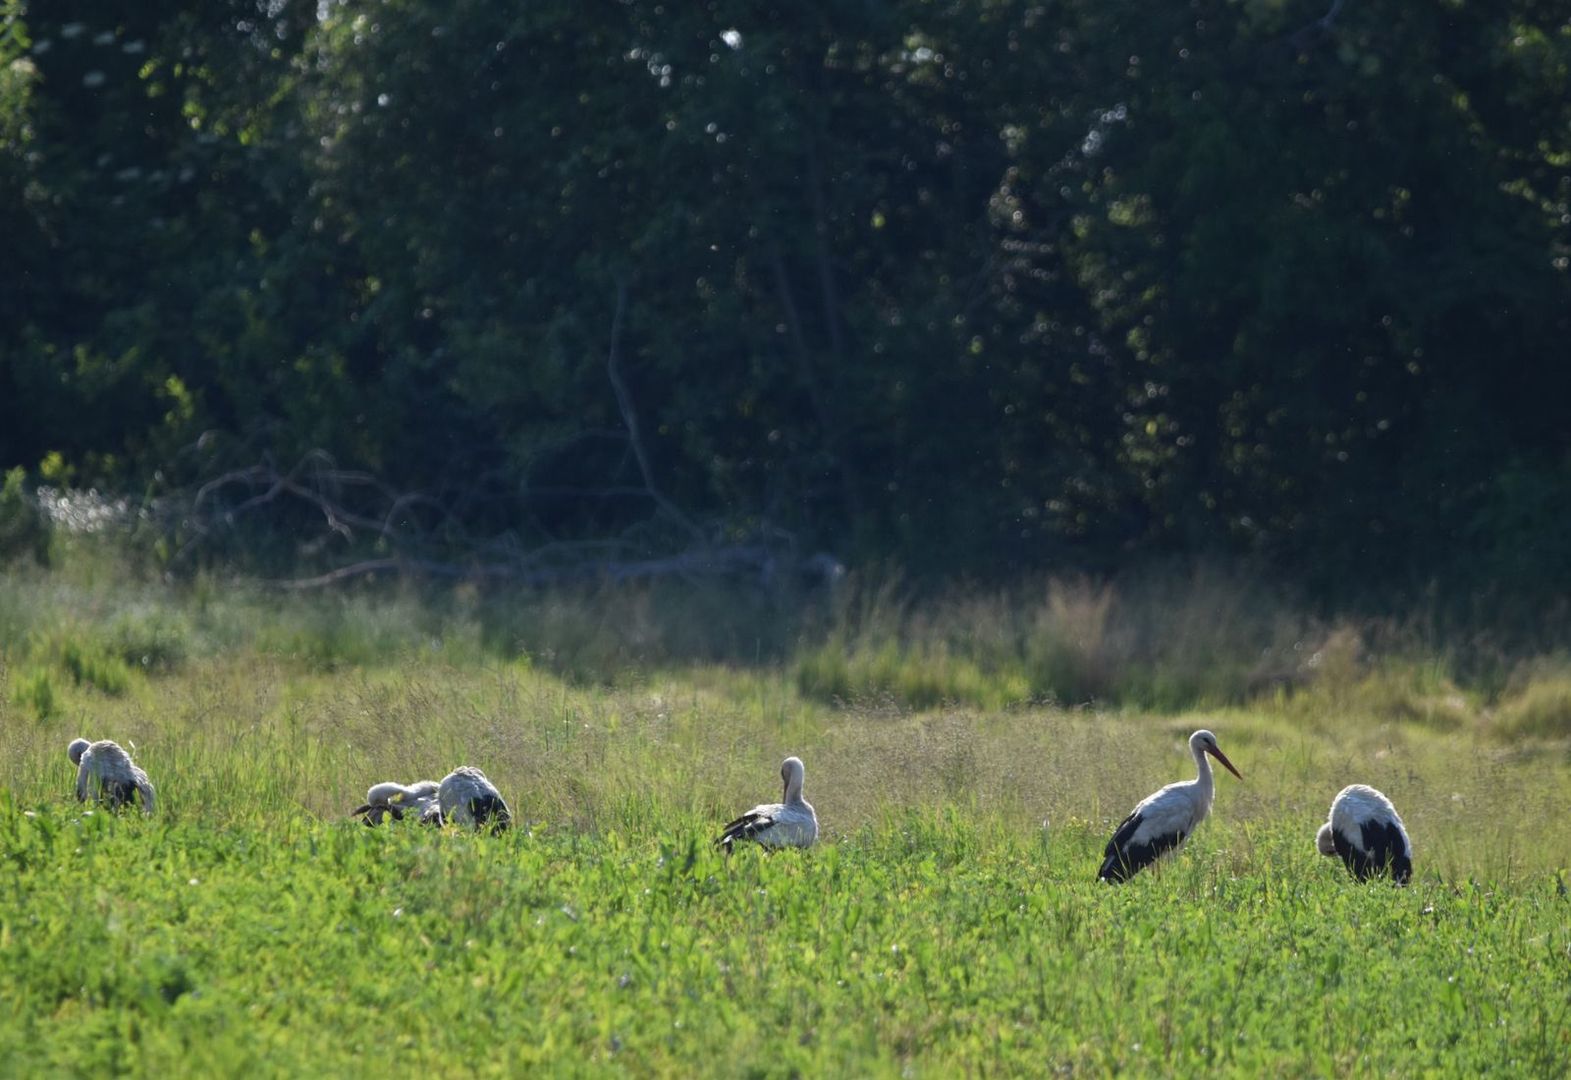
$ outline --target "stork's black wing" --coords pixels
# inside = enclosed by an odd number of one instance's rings
[[[1107,845],[1104,862],[1098,873],[1099,879],[1112,883],[1124,882],[1169,851],[1181,845],[1188,833],[1177,830],[1147,838],[1137,843],[1134,838],[1145,819],[1145,814],[1135,812],[1125,819]]]
[[[774,824],[773,815],[752,811],[725,825],[722,833],[715,841],[716,846],[724,846],[729,854],[735,842],[755,839],[759,833]]]
[[[505,803],[500,796],[490,794],[471,798],[468,805],[469,812],[477,827],[491,822],[491,833],[496,834],[506,830],[510,824],[510,813]]]
[[[1105,881],[1114,882],[1124,881],[1140,867],[1131,865],[1127,855],[1127,846],[1143,820],[1143,815],[1137,811],[1129,814],[1121,823],[1106,846],[1104,853],[1104,862],[1098,872],[1098,878]]]
[[[1407,844],[1401,830],[1394,821],[1373,819],[1361,823],[1361,836],[1368,866],[1368,874],[1386,869],[1394,881],[1404,884],[1411,879],[1411,863],[1407,853]]]

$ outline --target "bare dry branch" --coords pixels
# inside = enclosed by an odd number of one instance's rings
[[[689,532],[701,543],[704,539],[703,531],[684,513],[661,492],[654,479],[653,470],[645,448],[631,395],[620,371],[620,346],[628,299],[628,285],[624,279],[618,283],[607,360],[607,370],[629,438],[630,446],[646,489],[654,502],[665,514]]]
[[[708,547],[664,557],[625,561],[605,560],[547,568],[530,569],[519,564],[446,562],[430,559],[394,557],[365,560],[310,577],[275,580],[271,584],[279,588],[296,591],[329,587],[352,579],[383,573],[461,579],[503,580],[534,586],[595,582],[625,583],[669,577],[694,578],[736,576],[755,577],[764,584],[777,572],[779,560],[769,549],[751,544],[721,548]],[[820,575],[824,566],[833,566],[838,574],[843,572],[838,563],[822,554],[800,564],[808,571]]]
[[[1278,44],[1285,45],[1295,53],[1304,53],[1315,47],[1322,41],[1330,37],[1335,27],[1335,23],[1344,5],[1344,0],[1333,0],[1330,6],[1324,14],[1279,39]]]

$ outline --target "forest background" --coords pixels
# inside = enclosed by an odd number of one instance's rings
[[[1176,561],[1252,567],[1313,612],[1421,612],[1438,625],[1493,629],[1540,650],[1565,628],[1571,572],[1567,340],[1571,340],[1571,23],[1564,5],[1518,0],[1493,5],[1195,0],[1175,5],[1081,2],[648,3],[192,2],[33,4],[4,0],[0,24],[0,462],[10,473],[4,543],[45,554],[37,490],[96,489],[132,508],[147,557],[175,576],[215,565],[298,579],[358,565],[538,582],[681,572],[897,568],[906,581],[1003,583],[1034,573],[1104,576]]]

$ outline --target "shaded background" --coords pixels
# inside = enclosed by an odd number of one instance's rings
[[[0,55],[0,461],[18,486],[96,487],[162,508],[160,556],[176,568],[213,560],[320,571],[380,556],[519,567],[630,566],[701,550],[899,566],[918,579],[1000,580],[1024,572],[1105,572],[1171,558],[1242,560],[1294,585],[1317,606],[1391,607],[1452,595],[1474,612],[1555,608],[1571,580],[1566,344],[1571,323],[1571,24],[1564,4],[1244,2],[862,3],[422,2],[26,4],[5,0]]]

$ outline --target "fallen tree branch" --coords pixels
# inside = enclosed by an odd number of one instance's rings
[[[756,576],[762,584],[771,584],[779,575],[781,558],[770,549],[751,544],[720,548],[707,547],[670,556],[628,561],[603,560],[553,568],[530,569],[526,565],[507,563],[465,563],[406,557],[392,557],[365,560],[310,577],[272,580],[269,585],[286,590],[299,591],[329,587],[349,580],[386,572],[442,578],[505,581],[532,586],[543,586],[600,582],[618,584],[677,576],[690,579],[744,576]],[[843,565],[823,552],[792,564],[806,578],[830,585],[845,574]]]
[[[700,541],[704,539],[703,531],[662,493],[655,482],[652,467],[641,436],[639,423],[630,393],[620,371],[620,342],[628,300],[628,287],[625,279],[618,282],[607,360],[607,370],[629,438],[630,445],[645,487],[650,497],[665,514]]]

